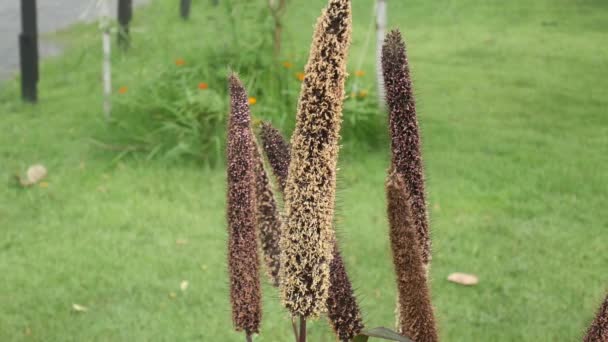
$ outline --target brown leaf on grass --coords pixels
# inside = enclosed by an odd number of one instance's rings
[[[72,307],[73,311],[80,313],[83,313],[88,311],[88,308],[84,306],[77,304],[72,304]]]
[[[37,164],[29,167],[26,173],[25,178],[17,176],[21,185],[24,187],[35,185],[46,177],[48,173],[47,169],[43,165]]]
[[[38,183],[40,181],[46,177],[48,173],[47,169],[42,165],[38,164],[39,165],[34,165],[29,167],[27,171],[27,180],[32,184]]]
[[[471,286],[476,285],[480,282],[477,276],[472,274],[460,273],[456,272],[458,273],[453,273],[448,276],[448,281],[462,285],[467,286]]]

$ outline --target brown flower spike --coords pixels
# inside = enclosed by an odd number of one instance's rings
[[[423,167],[419,129],[408,61],[406,54],[405,44],[399,31],[395,30],[388,33],[382,50],[382,63],[386,94],[387,105],[389,112],[389,120],[391,143],[392,158],[391,162],[395,171],[399,173],[407,183],[407,187],[411,193],[410,197],[413,216],[422,253],[422,259],[425,265],[429,265],[431,258],[431,243],[429,235],[429,228],[425,196]]]
[[[607,296],[599,310],[595,319],[589,328],[583,342],[604,342],[608,341],[608,296]]]
[[[396,172],[391,172],[386,183],[388,206],[388,217],[390,225],[390,238],[394,264],[397,277],[398,303],[398,331],[417,342],[433,342],[438,341],[433,310],[431,303],[425,268],[422,261],[422,252],[418,242],[414,215],[411,206],[411,200],[407,186],[400,173]]]
[[[289,168],[290,156],[289,145],[278,130],[269,123],[264,121],[261,128],[260,135],[262,141],[262,145],[269,163],[277,180],[280,190],[284,193]]]
[[[291,142],[291,158],[285,192],[286,221],[281,236],[281,293],[284,304],[294,316],[304,318],[315,317],[326,310],[326,303],[328,295],[330,266],[333,255],[334,235],[333,226],[337,163],[346,71],[346,61],[351,34],[351,0],[331,0],[317,23],[302,88],[294,133]]]
[[[342,258],[336,242],[334,246],[334,256],[330,266],[330,281],[329,296],[327,302],[329,320],[339,340],[347,342],[352,340],[355,337],[360,334],[364,327],[359,307]]]
[[[231,99],[231,111],[228,125],[227,158],[228,203],[227,208],[227,215],[229,232],[228,245],[228,265],[230,276],[230,292],[233,323],[237,331],[245,331],[248,336],[259,332],[262,312],[256,227],[256,201],[255,174],[254,139],[250,124],[250,113],[246,91],[237,77],[233,74],[229,80],[229,84]]]
[[[268,274],[274,287],[279,285],[280,251],[279,243],[280,239],[281,219],[270,183],[266,172],[264,168],[264,163],[258,148],[254,148],[256,163],[257,224],[259,231],[259,236]]]

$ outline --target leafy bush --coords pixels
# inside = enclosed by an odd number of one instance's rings
[[[254,119],[270,121],[285,133],[291,132],[294,126],[299,91],[307,46],[301,45],[302,57],[295,51],[283,51],[283,58],[273,57],[273,20],[265,2],[250,2],[233,6],[230,1],[223,1],[205,17],[205,25],[193,18],[192,22],[180,23],[177,15],[157,20],[170,20],[176,23],[157,26],[172,27],[172,31],[156,32],[154,26],[143,36],[135,36],[133,49],[115,61],[115,72],[128,70],[127,85],[118,87],[114,100],[112,125],[99,140],[121,152],[121,156],[132,153],[142,154],[148,158],[178,159],[187,158],[214,165],[223,159],[227,115],[229,108],[226,76],[232,71],[237,72],[245,82],[253,101],[252,110]],[[344,111],[344,144],[354,143],[373,147],[385,140],[385,116],[379,111],[375,95],[359,72],[351,71]],[[173,56],[158,57],[155,51],[177,50]],[[156,15],[168,16],[161,8]],[[201,40],[201,36],[214,38]]]

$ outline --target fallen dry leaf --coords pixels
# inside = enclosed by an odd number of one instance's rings
[[[33,184],[37,183],[43,179],[47,176],[47,169],[42,165],[38,164],[36,165],[30,166],[27,171],[27,180],[31,183],[29,184]]]
[[[77,304],[72,304],[72,309],[76,312],[87,312],[88,310],[88,308],[84,306]]]
[[[477,285],[479,281],[479,280],[477,276],[472,274],[458,273],[453,273],[448,276],[448,281],[462,285],[469,286]]]
[[[48,173],[46,168],[42,165],[39,164],[30,166],[26,172],[26,177],[24,178],[18,176],[20,184],[25,187],[27,186],[31,186],[39,182],[46,177]]]
[[[180,283],[180,288],[182,291],[186,291],[187,290],[189,286],[189,282],[185,280]]]

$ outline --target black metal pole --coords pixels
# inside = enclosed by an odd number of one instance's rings
[[[38,49],[37,26],[37,12],[36,0],[21,0],[21,10],[22,32],[19,36],[21,80],[22,97],[24,101],[35,103],[37,100],[37,85],[39,78],[38,59],[39,61]]]
[[[191,0],[181,0],[180,5],[180,13],[182,18],[184,19],[188,19],[190,14]]]
[[[132,0],[119,0],[118,3],[118,16],[117,14],[119,24],[118,37],[118,42],[119,46],[126,50],[130,45],[129,25],[132,18],[133,12]]]

